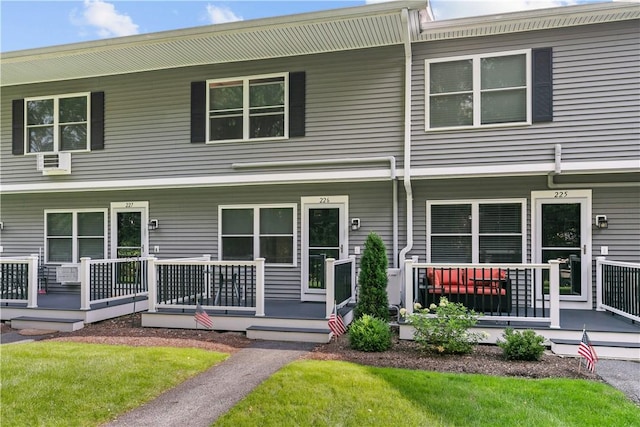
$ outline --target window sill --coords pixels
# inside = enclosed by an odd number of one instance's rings
[[[530,122],[515,122],[511,123],[504,123],[488,125],[474,126],[445,127],[439,128],[425,128],[425,132],[432,133],[445,132],[468,131],[478,131],[498,129],[513,128],[522,128],[531,126],[533,124]]]
[[[80,153],[91,152],[91,150],[87,149],[83,150],[62,150],[58,151],[40,152],[25,152],[24,156],[25,155],[29,155],[33,156],[42,154],[43,155],[53,155],[63,153]]]
[[[239,143],[265,142],[278,141],[282,141],[290,139],[287,135],[283,137],[264,138],[244,139],[224,140],[206,141],[207,146],[208,145],[222,144]]]

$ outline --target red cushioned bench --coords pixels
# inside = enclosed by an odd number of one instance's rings
[[[450,302],[459,302],[472,309],[479,312],[511,312],[511,284],[505,270],[494,268],[428,268],[424,279],[425,303],[427,307],[433,303],[438,304],[441,296],[445,296]]]

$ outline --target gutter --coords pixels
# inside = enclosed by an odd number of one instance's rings
[[[617,182],[605,183],[601,182],[591,183],[556,183],[554,179],[557,176],[561,175],[562,171],[562,160],[561,156],[562,152],[562,148],[561,144],[556,144],[554,154],[555,166],[554,171],[547,174],[547,187],[550,189],[579,189],[602,188],[633,187],[640,187],[640,182]]]
[[[404,260],[408,252],[413,248],[413,195],[411,183],[411,172],[410,168],[411,158],[411,112],[412,86],[411,82],[412,72],[412,58],[411,39],[408,8],[401,11],[401,19],[404,25],[403,39],[405,54],[405,91],[404,98],[405,102],[404,115],[404,166],[403,180],[406,197],[406,246],[400,251],[399,260]],[[394,266],[398,261],[394,259]]]

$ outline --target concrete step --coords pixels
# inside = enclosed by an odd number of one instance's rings
[[[595,350],[598,358],[607,359],[613,359],[635,361],[640,361],[640,342],[637,335],[634,342],[593,341],[592,339],[591,343]],[[581,340],[574,340],[551,338],[551,350],[556,354],[568,356],[578,356],[577,350]]]
[[[312,343],[329,343],[331,336],[331,331],[327,328],[301,328],[254,325],[246,328],[246,334],[247,338],[252,339],[278,341],[311,342]]]
[[[14,329],[32,329],[53,330],[63,332],[71,332],[84,328],[84,321],[79,319],[58,319],[35,317],[22,316],[10,320],[11,326]]]

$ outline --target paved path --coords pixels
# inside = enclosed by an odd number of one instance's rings
[[[640,362],[625,361],[619,360],[606,360],[602,359],[597,362],[596,369],[596,373],[605,381],[609,384],[625,393],[631,400],[640,406]]]
[[[257,341],[250,347],[240,350],[221,363],[166,392],[155,399],[121,416],[112,422],[105,425],[107,427],[118,427],[131,426],[140,427],[149,426],[160,427],[164,426],[171,427],[189,426],[190,427],[209,426],[219,417],[226,412],[258,385],[272,374],[288,363],[295,360],[313,348],[316,344]]]

